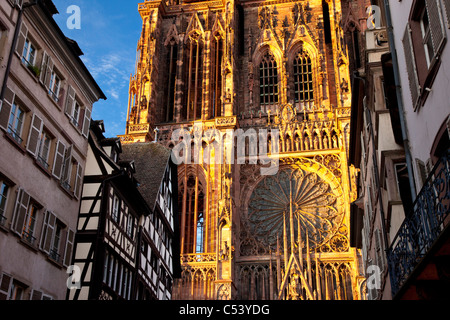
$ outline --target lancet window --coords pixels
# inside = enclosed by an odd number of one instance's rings
[[[211,61],[212,59],[211,68],[211,100],[212,104],[211,113],[212,117],[220,117],[222,114],[222,105],[221,101],[222,93],[222,87],[223,83],[222,76],[223,44],[223,38],[217,33],[214,37],[212,44],[212,48]]]
[[[167,100],[166,101],[166,106],[164,118],[166,122],[170,122],[174,120],[175,96],[175,91],[176,77],[177,67],[178,45],[174,40],[169,43],[167,58],[166,62],[168,74],[167,87],[165,96]]]
[[[202,93],[203,71],[203,45],[201,37],[199,33],[193,33],[189,38],[186,51],[187,51],[185,62],[187,65],[187,78],[186,85],[187,83],[186,94],[186,120],[197,120],[201,119],[202,109]]]
[[[184,234],[183,254],[198,253],[203,253],[205,250],[205,232],[206,228],[205,213],[205,196],[201,182],[197,181],[194,176],[190,176],[187,180],[187,190],[184,192],[184,186],[180,188],[181,191],[186,194],[185,203],[181,203],[184,216],[183,222]],[[181,201],[183,196],[180,193],[180,199]]]
[[[296,56],[293,62],[294,87],[295,95],[295,102],[301,106],[308,107],[312,105],[314,101],[314,90],[313,75],[311,58],[309,56],[305,51],[301,50]]]
[[[279,100],[278,75],[277,63],[273,54],[268,50],[263,57],[260,63],[259,68],[260,102],[261,105],[268,105],[277,104]]]

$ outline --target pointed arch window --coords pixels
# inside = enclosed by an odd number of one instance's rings
[[[205,239],[206,223],[204,207],[205,209],[205,198],[202,184],[195,179],[192,175],[188,177],[187,182],[186,198],[184,198],[184,186],[180,187],[181,192],[179,198],[180,202],[185,200],[184,219],[183,226],[184,230],[183,249],[183,254],[198,253],[203,253],[205,250]],[[182,203],[181,204],[180,208],[183,208]]]
[[[166,103],[166,108],[164,118],[166,122],[170,122],[174,120],[175,96],[175,90],[177,67],[178,49],[178,45],[174,39],[169,42],[169,46],[168,50],[166,63],[167,67],[168,75],[167,87],[165,96],[167,100]]]
[[[313,104],[314,100],[314,88],[312,67],[312,63],[311,59],[308,54],[304,50],[300,50],[293,61],[294,77],[295,98],[295,102],[303,106],[309,106]]]
[[[278,75],[277,63],[273,54],[269,51],[267,51],[260,63],[259,68],[260,102],[261,105],[266,105],[277,104],[279,100]]]
[[[200,34],[195,32],[189,37],[187,49],[187,55],[185,61],[187,64],[187,72],[186,109],[186,120],[197,120],[201,119],[202,109],[202,94],[203,72],[203,47]]]
[[[214,36],[213,45],[212,55],[211,57],[213,62],[211,65],[211,71],[212,75],[211,80],[211,100],[212,104],[211,113],[212,117],[218,117],[222,116],[222,105],[221,101],[223,80],[222,79],[222,73],[223,65],[222,67],[223,53],[224,50],[223,45],[223,39],[219,33]]]

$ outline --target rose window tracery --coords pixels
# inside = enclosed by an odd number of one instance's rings
[[[277,245],[277,237],[282,243],[284,227],[286,229],[287,237],[290,241],[290,217],[292,211],[295,240],[297,242],[299,225],[301,231],[302,247],[305,247],[306,236],[309,240],[309,245],[311,249],[318,247],[325,243],[338,241],[336,236],[342,224],[343,214],[340,192],[336,190],[324,176],[317,171],[300,167],[286,167],[279,170],[278,174],[266,177],[258,183],[249,200],[248,219],[251,233],[255,238],[274,249]]]

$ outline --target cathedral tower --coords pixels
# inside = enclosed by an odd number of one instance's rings
[[[278,1],[246,0],[191,1],[185,0],[156,0],[139,3],[139,9],[143,22],[135,74],[131,77],[126,134],[121,137],[123,143],[154,141],[173,149],[179,162],[178,177],[178,202],[182,277],[173,286],[173,298],[181,299],[361,299],[360,285],[363,279],[359,263],[359,251],[349,246],[350,203],[355,200],[353,171],[348,169],[347,160],[351,99],[348,55],[342,28],[343,15],[340,0]]]

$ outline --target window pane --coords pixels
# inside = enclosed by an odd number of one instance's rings
[[[278,83],[277,64],[271,52],[267,52],[260,64],[260,104],[272,104],[278,102]]]
[[[6,206],[7,196],[9,188],[6,184],[2,182],[0,186],[0,216],[5,216],[5,212]],[[0,217],[0,225],[1,225],[3,221],[2,221]]]

